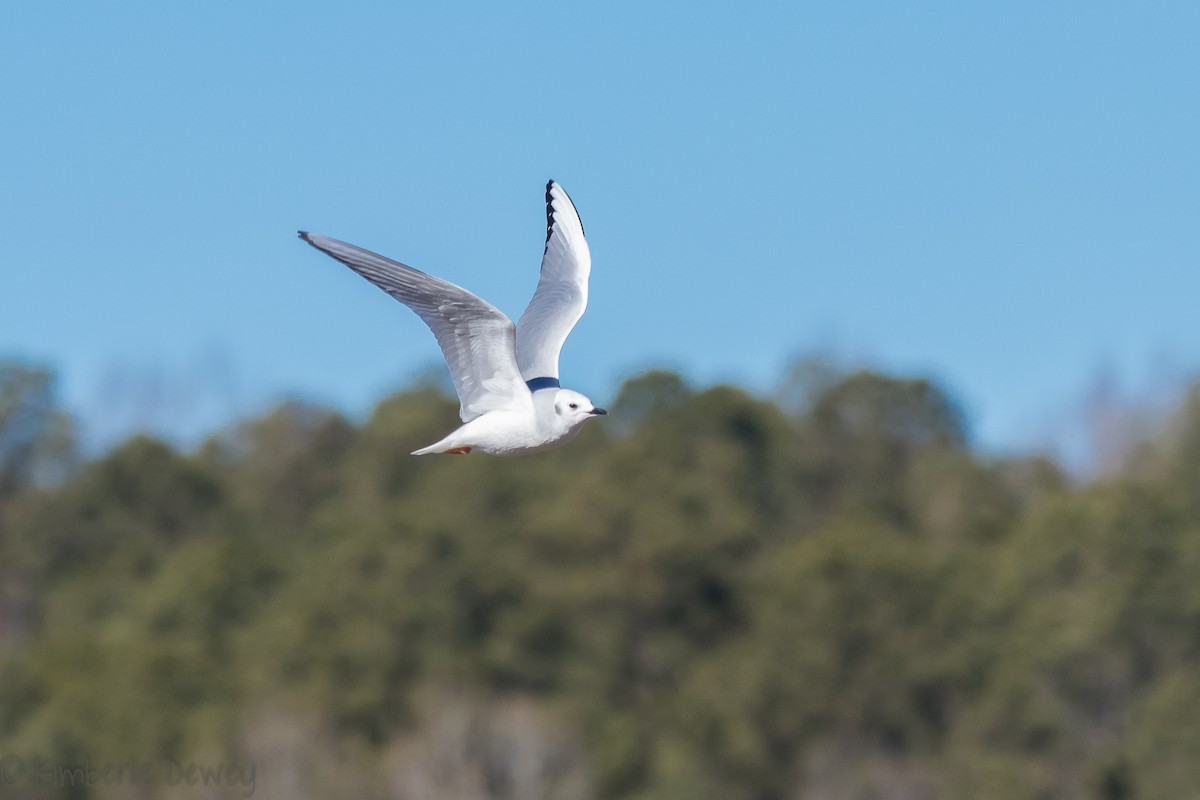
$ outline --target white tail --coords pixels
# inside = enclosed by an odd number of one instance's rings
[[[472,448],[468,446],[456,445],[452,440],[457,430],[448,436],[437,442],[426,447],[413,451],[410,455],[442,454],[440,453],[457,454],[466,454],[470,452]]]

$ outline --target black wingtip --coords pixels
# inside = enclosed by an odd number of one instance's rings
[[[555,180],[552,179],[547,182],[545,195],[546,205],[547,227],[544,254],[548,248],[548,243],[553,233],[554,225],[554,211],[551,190],[557,185],[573,207],[574,204],[569,195]],[[583,228],[582,222],[580,219],[580,228],[586,238],[586,232]]]
[[[556,182],[551,178],[546,185],[545,195],[547,224],[546,229],[546,236],[544,252],[548,248],[548,244],[553,232],[553,227],[554,223],[553,214],[552,197],[551,192]]]

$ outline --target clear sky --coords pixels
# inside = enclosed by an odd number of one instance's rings
[[[794,355],[818,350],[942,380],[966,406],[978,439],[996,448],[1026,444],[1053,411],[1081,393],[1102,363],[1125,385],[1200,367],[1200,5],[1193,3],[556,3],[8,3],[0,65],[0,354],[46,362],[60,370],[64,395],[95,432],[138,414],[183,435],[294,393],[358,412],[440,358],[433,338],[413,314],[294,237],[300,227],[342,238],[460,283],[517,317],[535,286],[544,233],[542,187],[550,176],[565,184],[582,213],[594,261],[590,309],[564,350],[563,382],[607,403],[622,378],[648,365],[674,366],[699,383],[728,379],[769,391]]]

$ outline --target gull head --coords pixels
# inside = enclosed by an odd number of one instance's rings
[[[607,410],[597,407],[583,394],[568,389],[560,389],[555,393],[554,406],[555,414],[570,427],[581,425],[592,417],[607,415]]]

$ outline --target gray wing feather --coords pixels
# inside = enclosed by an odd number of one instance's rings
[[[418,314],[434,333],[446,359],[460,402],[460,417],[465,423],[491,410],[524,408],[530,403],[529,392],[520,375],[515,356],[515,328],[510,319],[492,305],[460,287],[364,249],[321,235],[300,232],[300,237],[314,247],[344,264]]]

